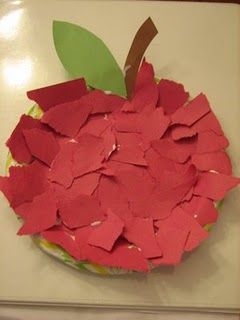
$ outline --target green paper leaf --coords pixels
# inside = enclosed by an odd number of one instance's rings
[[[67,71],[74,77],[84,77],[88,85],[92,87],[113,92],[114,93],[122,96],[126,96],[126,90],[123,73],[117,63],[113,56],[102,40],[87,30],[77,25],[61,21],[53,21],[53,35],[55,47],[59,58]]]

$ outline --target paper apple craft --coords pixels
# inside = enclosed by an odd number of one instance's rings
[[[228,191],[239,183],[240,179],[232,176],[231,162],[225,150],[229,143],[203,92],[191,100],[182,84],[163,79],[156,82],[153,67],[142,58],[146,47],[157,31],[149,18],[139,30],[135,38],[125,65],[125,77],[106,47],[99,38],[77,26],[60,22],[54,22],[54,38],[57,52],[66,69],[74,75],[82,75],[82,78],[30,91],[26,95],[37,104],[28,115],[23,115],[7,142],[11,155],[8,160],[9,175],[0,178],[0,187],[14,211],[21,219],[22,225],[17,235],[30,235],[42,249],[78,269],[84,268],[99,273],[122,273],[132,271],[147,272],[158,266],[180,264],[184,252],[193,251],[209,234],[209,227],[217,221],[218,215],[216,204],[223,199]],[[85,56],[88,49],[101,57],[101,62],[89,59],[84,65],[80,58]],[[73,39],[75,45],[77,53],[71,48]],[[82,47],[81,36],[85,41]],[[74,53],[78,58],[70,57]],[[149,37],[142,37],[147,33]]]

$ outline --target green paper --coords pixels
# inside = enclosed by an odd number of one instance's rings
[[[126,96],[126,90],[123,73],[117,63],[113,56],[102,40],[87,30],[77,25],[61,21],[53,21],[53,35],[55,47],[59,58],[67,71],[75,78],[80,77],[84,77],[88,85],[94,88],[110,91],[115,94]]]

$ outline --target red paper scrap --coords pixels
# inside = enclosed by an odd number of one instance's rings
[[[59,213],[65,225],[70,228],[76,228],[89,225],[94,222],[98,221],[102,221],[104,218],[104,213],[99,204],[97,200],[90,196],[84,195],[80,195],[75,198],[60,202]]]
[[[56,132],[69,137],[75,137],[80,129],[86,121],[92,109],[88,106],[84,105],[82,100],[81,99],[61,104],[57,105],[46,112],[43,116],[41,120],[44,123],[48,125],[56,131]]]
[[[111,251],[116,241],[122,233],[124,225],[124,222],[116,215],[110,211],[108,211],[106,220],[104,221],[100,224],[96,226],[88,239],[88,244],[93,245],[93,246],[102,248],[108,251]]]
[[[144,152],[142,146],[141,136],[137,134],[133,133],[116,133],[117,144],[117,148],[115,152],[111,155],[111,160],[129,163],[141,166],[145,166],[147,165],[146,161],[144,157]]]
[[[120,112],[114,115],[115,122],[114,125],[115,129],[119,132],[138,133],[140,133],[140,122],[139,124],[140,119],[140,115],[137,113],[132,113]]]
[[[162,256],[162,250],[160,246],[158,244],[156,240],[153,224],[153,220],[150,218],[142,218],[137,217],[130,219],[127,224],[123,235],[129,242],[135,245],[140,249],[141,249],[142,253],[145,258],[149,258],[158,257]]]
[[[205,225],[214,223],[217,221],[218,215],[217,209],[216,209],[213,201],[209,199],[203,197],[193,196],[191,200],[183,203],[181,205],[185,212],[189,213],[200,225],[204,227]]]
[[[196,153],[207,153],[222,150],[220,149],[224,149],[228,147],[229,143],[226,137],[217,135],[214,131],[205,131],[207,132],[202,132],[198,134],[198,140],[196,149]]]
[[[181,139],[181,141],[176,142],[170,139],[166,138],[164,138],[160,140],[156,140],[151,143],[153,149],[163,157],[167,158],[180,163],[183,163],[195,152],[196,148],[197,141],[196,137],[191,138]]]
[[[40,120],[35,119],[30,116],[24,115],[22,115],[17,125],[11,135],[6,144],[8,146],[11,153],[14,159],[19,163],[30,163],[33,159],[31,154],[26,144],[26,142],[23,135],[23,130],[27,129],[40,128],[41,128],[42,124],[41,124]]]
[[[47,179],[48,173],[48,168],[37,161],[34,161],[33,163],[27,166],[14,166],[10,167],[9,172],[8,184],[7,188],[10,194],[11,200],[11,206],[14,208],[27,201],[32,201],[35,196],[39,195],[45,191],[49,187]]]
[[[182,257],[189,232],[187,229],[183,230],[177,228],[173,226],[169,226],[165,228],[163,228],[157,232],[156,237],[157,241],[163,252],[162,257],[158,258],[151,259],[151,263],[152,262],[154,266],[163,265],[176,265],[180,263]]]
[[[62,145],[60,150],[53,162],[49,173],[49,178],[52,182],[56,182],[62,185],[66,188],[70,186],[72,184],[73,178],[72,166],[73,164],[73,153],[76,147],[76,143],[69,142]]]
[[[189,97],[189,93],[185,91],[183,85],[170,80],[162,79],[161,79],[158,85],[159,96],[158,103],[158,107],[163,107],[165,114],[169,115],[170,114],[174,113],[177,109],[183,106],[187,101]]]
[[[205,171],[214,170],[214,171],[228,175],[232,175],[232,170],[231,161],[229,157],[226,152],[222,151],[218,151],[210,153],[196,154],[192,155],[192,162],[196,167],[197,169],[201,171]]]
[[[143,256],[141,252],[136,248],[132,246],[126,241],[118,240],[114,247],[114,250],[109,252],[101,248],[98,248],[87,243],[89,237],[92,231],[92,227],[84,227],[76,230],[76,239],[80,252],[82,259],[80,260],[85,260],[102,265],[112,267],[116,267],[123,268],[127,270],[145,271],[143,272],[149,271],[149,267],[147,261]]]
[[[185,107],[179,108],[176,112],[171,115],[172,124],[180,124],[189,126],[191,125],[201,118],[210,111],[210,106],[208,101],[205,95],[201,93],[187,104]]]
[[[102,138],[98,137],[89,134],[85,134],[78,137],[78,142],[74,151],[73,158],[73,171],[74,177],[78,177],[89,172],[93,172],[102,167],[102,162],[104,158],[104,142]]]
[[[92,90],[86,95],[81,99],[82,103],[82,105],[89,108],[90,109],[92,114],[103,113],[109,113],[117,111],[121,109],[126,100],[123,98],[119,96],[103,92],[104,91],[98,90]]]
[[[114,151],[116,148],[116,140],[115,135],[111,127],[109,127],[102,133],[101,137],[103,138],[104,150],[105,159],[107,160]]]
[[[76,100],[80,98],[88,92],[85,81],[82,77],[81,79],[78,79],[65,82],[29,91],[27,93],[28,98],[35,101],[45,112],[50,108],[59,104],[65,103]]]
[[[33,156],[50,166],[59,151],[59,145],[53,133],[44,131],[44,130],[39,129],[35,128],[34,129],[30,129],[22,131],[25,138],[27,146]]]
[[[194,194],[197,195],[215,200],[219,200],[223,199],[228,191],[239,184],[240,182],[240,178],[237,178],[230,176],[218,173],[212,172],[206,172],[199,175],[199,178],[196,185],[194,189]]]
[[[154,140],[160,139],[163,135],[167,129],[170,123],[170,119],[169,117],[164,115],[163,110],[162,108],[156,108],[147,118],[142,116],[141,132],[144,137],[151,141]]]
[[[110,121],[102,116],[99,118],[90,118],[84,125],[80,130],[76,138],[77,140],[81,135],[85,134],[89,134],[97,136],[101,136],[102,133],[111,125],[111,121]]]
[[[67,228],[62,226],[54,226],[54,227],[48,230],[41,232],[41,236],[48,241],[57,245],[58,245],[65,250],[73,257],[78,260],[80,260],[81,259],[77,243],[75,240],[75,236],[72,235],[70,230],[67,231]]]
[[[193,129],[191,127],[183,126],[177,126],[172,129],[171,133],[173,140],[177,141],[178,140],[185,138],[193,137],[193,136],[197,134],[197,132]]]
[[[55,192],[56,197],[59,201],[63,201],[66,199],[73,199],[82,194],[91,196],[97,187],[99,182],[100,174],[98,173],[93,172],[88,174],[87,174],[77,178],[75,178],[71,186],[67,189],[63,186],[57,183],[53,184],[52,185]]]
[[[98,188],[98,198],[100,202],[101,206],[106,212],[110,210],[116,214],[122,219],[125,221],[125,220],[129,218],[130,214],[129,209],[129,204],[126,195],[122,193],[120,186],[117,182],[115,178],[111,177],[103,176],[101,176]]]
[[[203,132],[212,130],[213,131],[217,134],[220,135],[224,135],[221,126],[214,113],[211,111],[201,118],[191,126],[191,129],[197,132]]]
[[[52,191],[47,191],[42,194],[35,197],[32,202],[26,202],[15,208],[15,212],[24,219],[24,223],[18,232],[19,235],[29,234],[28,235],[36,234],[45,230],[55,225],[57,217],[57,211],[56,200]]]

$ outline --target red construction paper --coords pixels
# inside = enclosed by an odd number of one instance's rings
[[[37,161],[34,161],[33,163],[27,166],[21,166],[23,167],[18,166],[14,167],[14,166],[10,167],[9,171],[8,186],[9,193],[11,194],[11,206],[14,208],[27,201],[32,201],[34,197],[41,194],[46,191],[49,186],[47,179],[48,173],[48,168]]]
[[[146,258],[160,257],[162,254],[162,249],[157,243],[154,230],[153,224],[153,220],[150,218],[143,218],[135,217],[130,220],[127,224],[123,235],[129,242],[134,244],[135,245],[139,248],[140,248],[143,255]]]
[[[66,136],[72,137],[76,136],[80,128],[83,126],[92,110],[92,107],[84,105],[83,100],[79,99],[74,101],[56,105],[46,112],[41,119],[42,122],[48,125],[56,131],[56,132]]]
[[[240,182],[240,178],[237,178],[230,176],[218,173],[212,172],[206,172],[200,174],[196,185],[194,189],[194,194],[197,195],[215,200],[219,200],[223,199],[228,191],[239,184]]]
[[[216,152],[200,154],[196,154],[192,155],[192,162],[196,167],[198,170],[202,171],[206,171],[213,170],[223,174],[230,175],[232,174],[232,170],[231,161],[229,157],[226,152],[222,151],[216,151]]]
[[[24,130],[23,133],[27,146],[29,149],[32,155],[33,156],[47,164],[49,166],[51,166],[51,164],[54,159],[59,151],[60,150],[59,145],[53,133],[49,132],[36,128],[32,129]]]
[[[157,232],[156,237],[158,243],[161,248],[163,253],[161,258],[157,258],[151,259],[151,263],[152,262],[154,266],[163,265],[176,265],[180,263],[182,257],[189,232],[187,229],[183,230],[177,228],[173,226],[169,226],[165,228],[163,228]]]
[[[18,232],[18,235],[24,235],[28,234],[29,235],[36,234],[45,230],[55,225],[57,217],[57,211],[56,200],[52,191],[47,191],[42,194],[35,197],[32,202],[27,202],[15,208],[15,212],[19,215],[24,218],[24,223]]]
[[[71,234],[71,230],[67,231],[68,230],[66,227],[58,226],[54,226],[54,227],[46,231],[41,232],[41,236],[45,239],[50,242],[58,245],[65,250],[73,257],[78,260],[82,259],[81,258],[75,237]]]
[[[80,98],[88,92],[85,81],[84,78],[78,79],[65,82],[34,90],[26,92],[29,99],[33,100],[45,111],[54,106],[64,103],[76,100]]]
[[[109,252],[101,248],[98,248],[87,243],[89,237],[93,229],[89,227],[84,227],[76,230],[76,241],[78,245],[82,259],[80,260],[85,260],[102,265],[112,267],[119,267],[128,270],[145,271],[149,271],[149,267],[147,261],[143,256],[141,252],[136,248],[132,246],[126,241],[118,240],[114,247],[114,250]]]
[[[170,139],[166,138],[164,138],[160,140],[156,140],[151,143],[153,149],[163,157],[167,158],[180,163],[184,163],[190,156],[190,155],[194,153],[196,149],[197,139],[195,137],[191,138],[181,139],[181,141],[176,142]]]
[[[198,133],[193,129],[191,127],[183,126],[178,126],[174,128],[173,128],[171,132],[171,133],[173,140],[177,140],[176,141],[181,139],[186,138],[192,137]]]
[[[128,200],[125,194],[122,193],[121,189],[119,184],[114,177],[101,176],[98,188],[98,198],[100,202],[101,206],[104,210],[106,212],[110,210],[116,214],[121,218],[124,220],[129,218],[130,214],[129,209],[129,205]]]
[[[163,135],[167,129],[170,123],[170,119],[169,117],[164,115],[163,110],[162,108],[157,108],[147,117],[143,117],[142,119],[141,128],[141,132],[144,137],[151,141],[154,140],[160,139]]]
[[[103,92],[103,91],[94,89],[96,90],[91,91],[81,99],[82,103],[83,106],[88,107],[91,111],[92,114],[103,113],[110,113],[121,109],[126,100],[123,98],[119,96]]]
[[[73,199],[77,197],[79,195],[92,195],[98,185],[100,177],[100,173],[97,173],[93,172],[74,179],[74,180],[70,187],[66,189],[65,188],[65,187],[57,183],[56,183],[52,185],[56,196],[59,201],[63,201],[66,199]]]
[[[193,196],[191,200],[183,203],[181,205],[185,212],[189,213],[200,225],[204,227],[205,225],[214,223],[216,222],[218,217],[218,213],[216,209],[212,200],[202,197]]]
[[[196,97],[189,102],[186,106],[175,111],[176,112],[171,115],[172,124],[180,124],[190,126],[210,111],[210,106],[208,101],[205,95],[201,93]]]
[[[111,160],[129,163],[141,166],[145,166],[147,165],[146,161],[144,157],[144,152],[142,146],[141,136],[137,134],[133,133],[116,133],[117,144],[117,148],[115,152],[111,155]]]
[[[74,151],[73,158],[73,165],[72,163],[74,177],[78,177],[89,172],[93,172],[102,167],[102,162],[104,158],[104,141],[102,138],[98,137],[89,134],[85,134],[78,137],[78,142]]]
[[[75,198],[60,202],[59,213],[65,225],[70,228],[75,228],[89,225],[94,222],[98,221],[102,221],[104,218],[104,213],[99,204],[97,200],[90,196],[84,195],[80,195]]]
[[[109,127],[102,133],[101,137],[103,138],[104,150],[105,159],[107,160],[114,151],[115,150],[117,146],[116,145],[116,138],[114,133],[111,127]]]
[[[158,107],[163,107],[165,114],[169,115],[170,114],[174,113],[175,111],[186,103],[189,97],[189,93],[185,91],[183,85],[170,80],[162,79],[161,79],[158,85],[159,96],[158,103]]]
[[[108,211],[106,220],[104,221],[100,224],[95,227],[93,231],[90,235],[88,239],[88,244],[93,245],[93,246],[102,248],[108,251],[111,251],[116,241],[122,233],[124,225],[124,222],[116,215],[112,212]]]
[[[213,112],[209,111],[211,112],[208,113],[196,122],[191,126],[191,129],[197,132],[203,132],[211,130],[215,132],[215,133],[219,135],[223,135],[224,134],[220,124]]]
[[[119,132],[138,133],[140,133],[141,132],[140,127],[140,115],[137,113],[132,113],[120,112],[114,115],[115,121],[114,125],[115,129]]]
[[[102,133],[111,125],[111,121],[102,116],[99,118],[90,118],[83,126],[80,130],[78,134],[76,139],[82,135],[85,134],[89,134],[97,136],[101,136]]]
[[[155,187],[155,182],[153,178],[149,174],[145,168],[136,166],[132,166],[127,169],[120,170],[115,174],[117,183],[120,183],[121,192],[125,195],[129,202],[130,208],[134,216],[141,217],[149,217],[151,213],[150,212],[149,207],[151,203],[150,197]],[[150,201],[146,201],[147,198]]]
[[[72,183],[74,177],[73,176],[73,167],[72,169],[73,161],[73,153],[76,148],[76,143],[73,143],[69,142],[62,145],[60,150],[53,162],[49,173],[49,178],[52,182],[56,182],[62,185],[66,188],[70,186]]]
[[[229,143],[226,137],[217,135],[214,131],[205,131],[207,132],[202,132],[198,134],[198,140],[196,149],[196,153],[207,153],[221,150],[228,147]]]
[[[34,119],[31,117],[26,115],[22,115],[18,123],[7,142],[6,143],[14,159],[19,163],[30,163],[33,159],[31,154],[26,144],[26,142],[23,135],[23,130],[27,129],[40,128],[41,128],[42,124],[41,124],[40,120]]]

